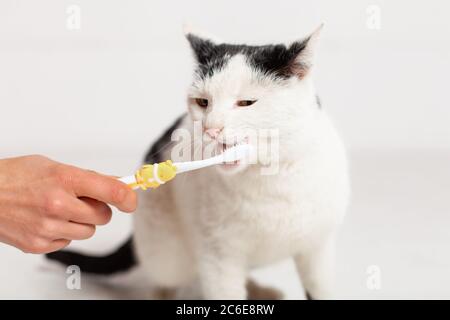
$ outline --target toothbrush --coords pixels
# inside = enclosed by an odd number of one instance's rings
[[[217,156],[202,160],[185,162],[177,162],[173,163],[170,159],[164,162],[144,165],[133,175],[118,179],[134,189],[140,188],[144,190],[148,188],[156,188],[165,183],[173,179],[177,174],[195,170],[219,164],[241,160],[248,156],[253,151],[253,147],[247,144],[230,147],[221,154]]]

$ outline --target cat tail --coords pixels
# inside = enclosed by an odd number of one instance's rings
[[[137,264],[133,247],[133,240],[131,236],[127,241],[123,244],[114,252],[104,256],[91,256],[82,254],[68,250],[58,251],[46,254],[47,259],[56,261],[66,266],[73,265],[79,266],[80,270],[83,272],[95,274],[109,275],[115,273],[127,271]]]

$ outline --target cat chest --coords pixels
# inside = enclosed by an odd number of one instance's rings
[[[241,230],[254,239],[259,239],[269,238],[273,239],[278,238],[284,242],[295,238],[302,230],[302,219],[301,203],[300,199],[293,194],[286,192],[282,194],[268,193],[241,192],[232,196],[225,194],[210,199],[210,204],[206,207],[213,208],[202,217],[210,221],[211,216],[216,216],[221,223],[218,227],[222,228],[226,225],[231,229]]]

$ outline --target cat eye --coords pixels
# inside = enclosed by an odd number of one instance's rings
[[[195,100],[198,106],[203,107],[201,108],[206,108],[208,105],[208,100],[206,99],[200,98],[196,98]]]
[[[238,101],[237,102],[237,106],[242,107],[246,107],[254,104],[257,100],[240,100]]]

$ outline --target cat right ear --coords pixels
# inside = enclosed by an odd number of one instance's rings
[[[186,37],[189,42],[197,62],[200,64],[204,64],[208,61],[211,56],[213,52],[214,44],[209,40],[201,38],[196,35],[189,33],[190,34],[186,34]]]
[[[216,45],[222,42],[221,40],[216,37],[206,33],[196,28],[189,24],[183,24],[183,29],[185,36],[189,42],[194,54],[196,59],[199,64],[203,64],[207,62],[211,56],[213,52]]]
[[[223,40],[218,37],[217,36],[203,30],[187,22],[186,22],[184,23],[183,24],[183,32],[186,37],[190,34],[204,40],[208,40],[214,44],[218,44],[223,43]]]

